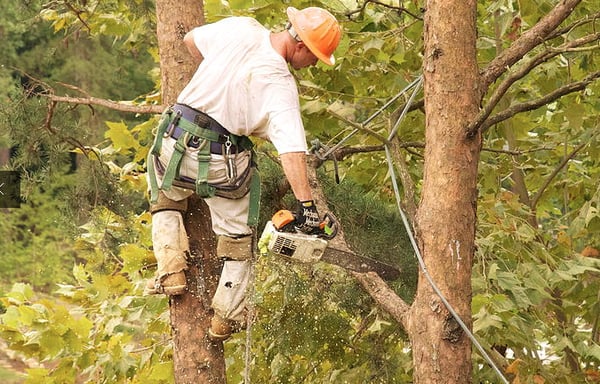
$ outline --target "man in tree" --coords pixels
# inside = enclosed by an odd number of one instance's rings
[[[250,277],[250,265],[253,253],[252,228],[256,225],[258,198],[256,191],[259,182],[255,170],[249,135],[269,139],[278,151],[283,169],[298,203],[296,225],[299,230],[309,233],[319,226],[320,220],[308,181],[305,156],[307,145],[300,113],[297,85],[287,64],[296,70],[316,64],[319,59],[329,65],[335,64],[333,53],[340,41],[341,29],[334,16],[324,9],[312,7],[301,10],[291,7],[286,10],[289,21],[284,31],[274,33],[266,29],[255,20],[247,17],[232,17],[193,29],[185,35],[184,42],[190,53],[200,64],[192,79],[179,95],[177,102],[163,114],[148,161],[151,202],[153,247],[158,264],[157,276],[146,287],[146,294],[181,295],[186,289],[186,257],[189,247],[181,213],[187,210],[187,198],[195,193],[204,198],[210,210],[213,230],[217,236],[217,256],[224,261],[221,277],[211,305],[215,312],[208,333],[213,340],[225,340],[243,324],[245,314],[245,296]]]

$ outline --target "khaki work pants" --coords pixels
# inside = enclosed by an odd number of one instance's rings
[[[186,199],[195,192],[191,190],[174,186],[168,190],[160,191],[158,202],[151,207],[153,244],[158,266],[157,271],[159,279],[169,274],[181,272],[187,268],[186,256],[189,252],[188,236],[184,226],[181,212],[185,212],[187,205]],[[225,259],[219,283],[211,304],[216,313],[223,318],[240,322],[244,321],[247,289],[251,276],[252,247],[242,247],[233,258],[225,254],[216,256]],[[250,236],[253,229],[247,225],[250,200],[250,193],[239,199],[230,199],[218,196],[204,199],[210,210],[213,231],[217,236],[235,238]],[[208,178],[210,184],[220,184],[227,180],[224,157],[219,155],[211,155]],[[184,155],[180,169],[180,175],[194,179],[197,174],[197,157],[191,148]],[[165,167],[173,152],[174,139],[165,138],[159,159]],[[233,156],[239,175],[250,165],[250,152],[246,151]],[[160,185],[162,181],[160,175],[156,175]]]

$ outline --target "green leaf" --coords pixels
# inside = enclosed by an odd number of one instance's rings
[[[2,324],[6,327],[9,327],[15,329],[19,329],[21,323],[20,320],[21,315],[20,315],[18,307],[14,306],[11,306],[6,309],[6,312],[1,315],[0,318],[2,320]]]
[[[501,271],[497,272],[496,276],[498,283],[499,287],[503,289],[508,291],[512,291],[513,289],[520,288],[520,281],[517,276],[517,275],[511,272],[505,272]]]
[[[302,109],[303,113],[310,114],[314,113],[318,113],[324,110],[326,110],[327,106],[327,104],[322,102],[318,100],[314,100],[310,101],[307,101],[303,103]]]
[[[590,205],[585,217],[585,222],[586,226],[589,226],[591,221],[595,219],[598,219],[600,215],[598,210],[597,207],[593,206]]]
[[[474,317],[475,319],[473,323],[473,332],[476,333],[489,330],[489,328],[494,328],[499,329],[503,328],[503,320],[498,316],[494,314],[488,312],[485,308],[481,308],[481,309]]]
[[[153,379],[160,380],[168,381],[172,379],[174,373],[173,368],[173,362],[161,362],[163,363],[153,364],[151,371],[151,375]]]
[[[505,312],[514,312],[516,309],[515,303],[505,294],[496,294],[492,296],[490,301],[495,311],[500,313]]]
[[[143,267],[148,265],[154,258],[152,252],[135,244],[125,244],[120,248],[120,252],[119,254],[123,261],[123,272],[131,274],[141,271]]]
[[[105,133],[105,138],[110,139],[116,149],[121,150],[127,150],[136,151],[140,149],[140,145],[129,130],[126,124],[122,122],[118,123],[114,122],[106,122],[106,124],[109,128]]]
[[[28,284],[20,283],[15,283],[13,286],[11,291],[6,294],[6,297],[8,297],[10,302],[17,305],[26,303],[26,302],[30,301],[33,296],[33,291],[32,287]]]
[[[85,269],[85,266],[81,264],[75,264],[73,268],[73,274],[79,283],[83,284],[88,282],[89,276],[89,275]]]
[[[583,120],[586,115],[586,111],[582,104],[574,102],[569,103],[569,107],[565,110],[565,117],[569,122],[569,126],[573,129],[581,128]]]
[[[19,322],[23,325],[27,326],[31,326],[39,319],[40,315],[41,314],[30,306],[19,306],[18,308],[19,318]]]
[[[377,38],[371,38],[373,39],[368,39],[363,45],[363,49],[365,53],[372,49],[378,52],[380,52],[385,42],[384,40]]]
[[[85,317],[80,317],[70,322],[70,328],[80,339],[86,340],[89,338],[91,330],[92,330],[94,325],[92,321]]]
[[[64,340],[62,336],[56,333],[52,330],[49,330],[42,333],[39,339],[39,343],[49,357],[53,358],[58,356],[63,349],[64,345]]]
[[[590,343],[586,343],[581,346],[579,346],[578,350],[582,351],[586,357],[592,358],[598,361],[600,361],[600,346],[596,343],[592,343],[589,345]]]
[[[50,384],[55,382],[53,381],[55,380],[49,379],[49,370],[45,368],[30,368],[25,370],[27,374],[25,384],[35,384],[46,383]]]

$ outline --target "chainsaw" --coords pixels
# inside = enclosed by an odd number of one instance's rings
[[[330,213],[326,213],[323,218],[318,227],[316,227],[307,235],[313,235],[327,240],[332,239],[337,235],[339,224],[336,218]],[[280,210],[274,214],[271,220],[274,227],[280,232],[295,233],[299,232],[296,228],[296,218],[295,214],[288,210]]]
[[[272,253],[300,263],[315,263],[321,261],[337,265],[349,270],[360,272],[374,271],[387,280],[394,280],[399,277],[400,271],[394,267],[376,260],[358,255],[352,252],[331,247],[328,242],[335,237],[339,230],[339,222],[333,214],[329,213],[325,214],[319,226],[309,233],[305,233],[296,229],[296,217],[290,210],[280,210],[274,214],[271,220],[267,222],[260,238],[258,246],[263,254],[267,250]]]

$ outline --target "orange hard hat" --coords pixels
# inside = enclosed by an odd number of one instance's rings
[[[287,7],[287,14],[291,25],[301,41],[309,48],[312,53],[325,63],[332,66],[335,62],[333,54],[339,43],[341,36],[341,29],[335,17],[328,11],[318,7],[310,7],[300,10],[293,7]]]

